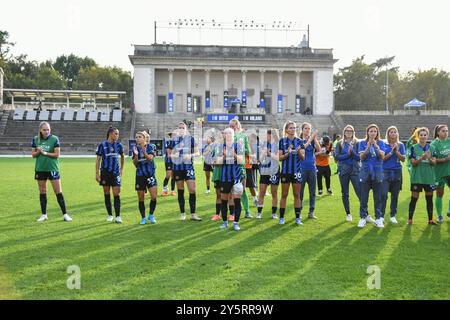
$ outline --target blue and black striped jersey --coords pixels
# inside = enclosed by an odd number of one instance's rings
[[[203,148],[202,152],[204,159],[204,163],[208,165],[212,165],[213,157],[213,151],[215,147],[215,144],[213,143],[209,144],[205,144],[205,145]]]
[[[136,146],[136,148],[138,152],[137,156],[133,155],[133,157],[137,157],[138,161],[136,168],[136,175],[139,176],[151,177],[155,175],[156,166],[155,165],[154,160],[150,161],[144,157],[144,154],[142,148],[138,146]],[[145,148],[147,154],[152,155],[154,156],[156,151],[156,146],[153,144],[148,144]]]
[[[294,174],[299,172],[300,161],[300,157],[298,156],[297,152],[292,152],[286,159],[282,160],[282,167],[281,174]],[[287,137],[285,137],[280,140],[279,145],[279,149],[284,156],[288,151],[289,147],[291,146],[293,150],[297,150],[297,149],[301,144],[301,140],[295,136],[293,140],[291,140]]]
[[[223,156],[223,163],[222,168],[221,182],[237,183],[241,181],[243,172],[242,167],[242,163],[240,164],[238,163],[236,158],[232,156],[232,150],[234,149],[235,154],[244,156],[244,151],[243,147],[239,147],[238,143],[234,143],[230,145],[223,144],[220,150],[219,154]]]
[[[109,141],[105,140],[97,146],[96,155],[101,157],[101,163],[100,170],[110,172],[116,175],[120,175],[119,160],[119,155],[123,155],[123,148],[122,144],[118,142],[110,143]]]
[[[271,175],[276,174],[279,170],[279,164],[278,160],[275,159],[270,156],[277,156],[278,158],[278,149],[279,145],[276,143],[265,142],[261,147],[261,151],[265,154],[264,155],[260,160],[260,171],[261,175]]]
[[[168,149],[171,149],[171,146],[173,142],[170,138],[165,138],[163,143],[164,151],[165,163],[172,164],[172,160],[171,159],[168,155]]]
[[[194,137],[189,135],[185,135],[187,136],[182,136],[176,137],[172,143],[168,148],[172,150],[172,154],[176,157],[172,158],[173,166],[173,170],[180,171],[189,170],[193,170],[193,156],[188,160],[184,159],[184,155],[193,155],[195,151],[195,146],[196,146]]]

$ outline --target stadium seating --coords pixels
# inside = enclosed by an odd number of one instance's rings
[[[122,110],[120,109],[117,109],[113,110],[113,112],[112,121],[117,122],[123,121],[122,120]]]
[[[123,121],[118,122],[84,121],[50,121],[52,132],[60,138],[62,154],[95,154],[96,145],[105,139],[106,133],[110,125],[117,127],[120,132],[120,138],[125,147],[128,145],[128,140],[130,136],[132,115],[128,112],[124,111]],[[29,154],[31,138],[36,135],[40,120],[36,120],[36,113],[35,120],[13,120],[13,112],[11,112],[4,131],[4,134],[0,136],[0,154]],[[61,110],[57,110],[50,113],[50,118],[61,116]]]
[[[91,111],[90,111],[88,115],[88,121],[97,121],[98,119],[98,112],[95,110]]]
[[[27,110],[26,116],[26,120],[36,120],[37,112],[38,111],[32,110]]]
[[[63,109],[64,115],[64,121],[73,121],[74,117],[74,110],[72,109]]]
[[[52,111],[51,118],[52,121],[57,121],[61,120],[61,117],[62,113],[60,109]]]
[[[13,119],[16,120],[23,120],[24,112],[25,114],[25,109],[20,108],[16,108],[14,114]]]
[[[76,114],[76,121],[85,121],[86,119],[86,110],[82,109],[80,110],[78,110]]]
[[[104,111],[102,111],[100,115],[100,121],[106,122],[104,121],[109,121],[110,117],[110,111],[108,110]]]
[[[43,110],[44,111],[40,111],[39,114],[39,120],[42,121],[48,121],[49,119],[49,111]]]

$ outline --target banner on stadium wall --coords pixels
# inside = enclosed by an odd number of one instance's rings
[[[265,108],[265,103],[264,92],[262,92],[264,91],[260,92],[260,104],[259,102],[260,108]]]
[[[208,114],[207,117],[207,122],[212,123],[227,123],[231,120],[235,118],[237,116],[240,122],[245,123],[265,123],[265,115],[257,114],[246,114],[242,115],[228,114]]]
[[[187,112],[190,112],[191,114],[192,110],[192,95],[193,94],[189,93],[187,95]]]
[[[168,95],[168,112],[173,112],[174,110],[174,105],[173,92],[169,92]]]
[[[277,111],[278,113],[282,113],[283,111],[283,96],[280,94],[278,94],[277,99]]]
[[[236,115],[232,114],[208,114],[207,117],[207,122],[214,123],[228,123],[228,122],[236,117]]]
[[[227,109],[229,108],[229,104],[228,91],[225,90],[224,93],[224,99],[223,104],[224,108],[228,108]]]
[[[241,94],[241,108],[246,108],[247,104],[247,91],[245,90],[243,90]]]
[[[295,111],[296,113],[300,113],[301,111],[301,104],[300,95],[296,95],[295,100]]]
[[[205,108],[208,109],[211,107],[210,98],[210,91],[205,91]]]

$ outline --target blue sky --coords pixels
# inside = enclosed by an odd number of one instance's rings
[[[58,55],[72,53],[93,58],[102,65],[116,65],[128,70],[133,70],[127,56],[133,52],[132,44],[149,44],[154,41],[153,22],[188,18],[230,22],[236,20],[264,22],[279,21],[294,21],[300,23],[300,29],[309,24],[311,29],[311,47],[316,48],[333,48],[335,57],[340,61],[335,65],[335,71],[351,63],[352,59],[365,54],[367,63],[381,57],[396,55],[395,65],[399,66],[401,71],[435,68],[450,71],[449,45],[447,34],[450,29],[450,20],[447,16],[450,8],[446,1],[437,0],[419,1],[356,0],[338,1],[325,0],[307,1],[268,0],[250,1],[235,0],[219,1],[208,0],[156,1],[132,0],[125,1],[83,0],[46,0],[34,1],[16,0],[2,3],[0,30],[8,30],[12,41],[16,42],[14,53],[24,53],[35,60],[55,59]],[[201,38],[203,45],[212,42],[216,44],[226,43],[263,45],[262,34],[248,32],[243,40],[241,32],[231,32],[222,39],[219,32],[203,32]],[[302,32],[289,34],[275,33],[267,35],[267,45],[297,45],[302,35]],[[198,43],[200,39],[198,31],[184,32],[180,34],[181,43]],[[178,42],[177,32],[160,31],[157,41]]]

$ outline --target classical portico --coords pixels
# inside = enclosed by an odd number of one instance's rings
[[[174,45],[157,44],[153,45],[135,45],[134,55],[129,56],[134,68],[134,102],[137,113],[192,113],[196,114],[219,113],[268,113],[276,115],[311,112],[313,114],[327,115],[333,112],[333,66],[335,62],[331,49],[318,49],[291,47],[239,47]]]

